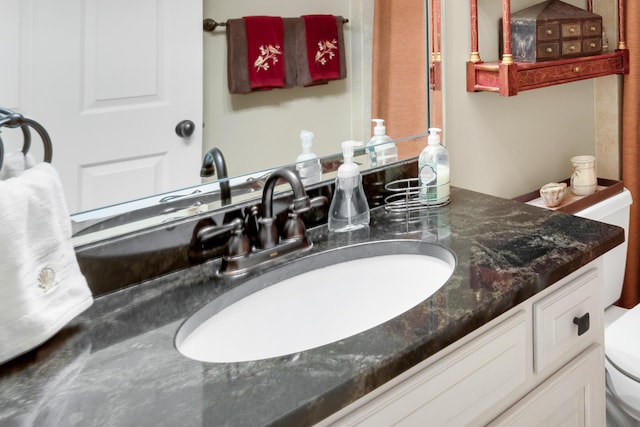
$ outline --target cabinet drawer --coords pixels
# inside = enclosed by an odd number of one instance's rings
[[[572,40],[570,41],[563,41],[562,44],[562,55],[569,55],[580,54],[582,51],[582,41],[580,40]]]
[[[587,21],[583,23],[583,37],[602,37],[602,23],[598,21]]]
[[[537,39],[540,41],[555,40],[559,40],[559,26],[556,24],[548,24],[546,25],[540,25],[537,29]]]
[[[541,59],[555,59],[559,58],[560,54],[560,45],[557,41],[553,43],[543,43],[538,46],[537,58]]]
[[[585,61],[580,58],[575,61],[559,65],[521,69],[518,70],[517,80],[519,91],[525,90],[533,88],[583,79],[607,75],[613,73],[620,73],[624,68],[623,56],[615,56]]]
[[[562,35],[563,38],[578,37],[582,36],[582,25],[578,22],[574,23],[566,23],[561,25],[561,29]]]
[[[602,39],[600,38],[592,38],[590,39],[584,39],[583,42],[583,47],[582,49],[585,54],[589,54],[598,53],[602,51]]]
[[[599,277],[597,269],[592,269],[568,283],[564,286],[533,305],[534,327],[534,371],[539,373],[549,367],[556,367],[567,362],[582,351],[598,338],[596,334],[600,333],[601,312],[598,295],[599,289]]]

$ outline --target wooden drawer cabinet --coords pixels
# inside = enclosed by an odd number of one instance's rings
[[[629,74],[629,51],[626,45],[624,27],[624,2],[618,1],[618,40],[615,51],[603,52],[602,35],[603,28],[601,20],[585,17],[583,21],[577,20],[564,20],[537,22],[534,30],[530,30],[530,39],[537,39],[534,46],[523,47],[522,43],[528,46],[526,37],[522,36],[516,44],[512,46],[512,27],[511,0],[502,0],[502,23],[500,56],[498,61],[485,62],[480,58],[478,26],[478,0],[470,0],[471,49],[467,66],[467,92],[487,91],[498,93],[502,96],[513,96],[522,91],[614,74]],[[538,62],[530,62],[533,55]],[[589,13],[591,2],[587,2]],[[581,61],[578,66],[574,61]]]

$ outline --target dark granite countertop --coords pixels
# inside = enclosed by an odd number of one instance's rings
[[[174,347],[174,336],[183,321],[208,302],[238,284],[239,280],[221,281],[214,276],[218,260],[172,273],[96,299],[94,305],[41,347],[0,367],[0,425],[113,426],[156,426],[201,425],[211,426],[310,425],[328,416],[571,273],[621,243],[625,237],[619,228],[453,187],[451,205],[410,215],[386,213],[384,209],[373,209],[371,227],[349,234],[329,234],[323,225],[309,231],[315,246],[301,256],[352,243],[391,239],[421,239],[448,247],[456,254],[457,264],[451,279],[431,297],[409,311],[377,327],[338,342],[290,356],[246,363],[216,364],[193,361],[181,355]]]

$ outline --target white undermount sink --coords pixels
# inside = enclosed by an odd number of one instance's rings
[[[408,240],[392,240],[349,246],[312,255],[292,262],[282,267],[250,280],[215,299],[193,315],[182,325],[176,336],[176,347],[184,356],[200,361],[222,363],[250,361],[288,355],[311,349],[347,338],[381,324],[413,308],[437,291],[451,276],[456,261],[452,253],[440,246],[425,242]]]

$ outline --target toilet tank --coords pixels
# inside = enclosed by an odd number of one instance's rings
[[[631,194],[627,189],[623,189],[623,191],[595,204],[575,213],[578,216],[614,225],[624,228],[625,232],[625,242],[603,255],[603,280],[604,308],[610,306],[620,298],[624,279],[626,260],[629,225],[630,207],[632,200]]]

